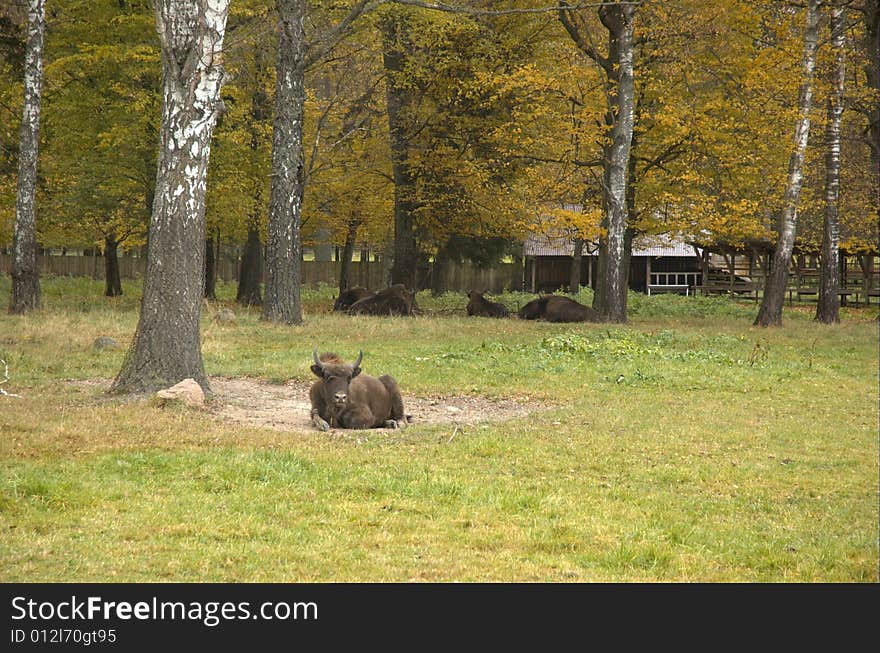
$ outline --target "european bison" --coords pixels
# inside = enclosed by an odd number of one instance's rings
[[[518,313],[519,319],[531,320],[535,320],[543,317],[549,296],[544,296],[532,300],[519,309]]]
[[[567,297],[559,296],[549,296],[547,300],[544,312],[543,318],[550,322],[597,322],[601,321],[599,313],[593,309],[583,305]]]
[[[324,353],[319,357],[314,349],[312,371],[319,379],[310,387],[311,420],[318,429],[325,431],[332,427],[353,429],[386,428],[401,428],[407,426],[407,417],[404,412],[403,401],[395,379],[387,374],[377,378],[361,373],[360,364],[364,355],[361,350],[354,364],[347,364],[334,353]]]
[[[497,318],[506,318],[509,314],[507,308],[501,303],[490,301],[484,298],[483,293],[471,290],[467,293],[469,300],[467,307],[467,314],[470,316],[477,316]]]
[[[341,292],[335,301],[333,311],[345,311],[356,302],[362,299],[375,296],[376,293],[359,286]]]
[[[567,297],[552,295],[548,295],[530,301],[519,310],[518,314],[521,319],[531,320],[542,319],[551,322],[601,322],[600,314],[593,309],[585,306]]]
[[[347,311],[349,315],[399,315],[412,316],[415,308],[414,293],[410,291],[402,284],[395,284],[377,293],[371,297],[366,297],[352,304]]]

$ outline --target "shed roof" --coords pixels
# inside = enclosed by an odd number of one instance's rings
[[[667,235],[660,236],[639,236],[634,240],[632,255],[639,257],[694,257],[696,254],[693,246],[681,239],[677,239]],[[524,243],[524,256],[572,256],[574,249],[573,241],[569,236],[558,234],[529,234]],[[596,243],[587,243],[584,250],[584,255],[594,254],[597,247]]]

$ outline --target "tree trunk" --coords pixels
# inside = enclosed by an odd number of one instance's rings
[[[391,282],[404,284],[407,288],[416,289],[418,254],[415,236],[414,212],[415,206],[415,184],[408,157],[408,136],[404,117],[410,104],[409,92],[399,82],[405,63],[408,29],[406,15],[399,12],[388,12],[382,24],[383,50],[383,62],[386,73],[386,95],[394,187],[394,241]]]
[[[868,85],[876,93],[880,93],[880,2],[876,0],[865,0],[862,10],[865,16],[865,39],[868,62],[865,69]],[[872,169],[880,176],[880,103],[874,101],[869,112],[869,137],[871,153]]]
[[[510,285],[510,291],[522,291],[524,287],[524,265],[523,256],[519,248],[512,256],[513,262],[513,274]]]
[[[262,246],[259,235],[259,231],[254,218],[249,222],[248,235],[241,261],[236,299],[237,302],[245,306],[259,306],[262,302],[260,285],[262,280]]]
[[[25,49],[24,98],[20,138],[17,195],[14,229],[12,285],[9,313],[20,314],[39,308],[41,303],[35,221],[35,208],[42,84],[43,78],[43,48],[45,28],[45,0],[28,0],[27,39]]]
[[[840,297],[838,291],[840,286],[839,265],[839,214],[838,205],[840,177],[841,121],[844,105],[845,77],[845,7],[835,5],[832,9],[831,21],[832,43],[835,53],[835,64],[831,91],[827,106],[826,153],[825,208],[820,275],[820,286],[816,317],[817,321],[828,324],[839,322]]]
[[[573,242],[574,248],[572,262],[570,272],[569,289],[569,293],[574,294],[579,292],[581,284],[581,270],[583,258],[583,253],[584,241],[580,238],[575,238]]]
[[[214,243],[213,237],[205,240],[205,288],[204,297],[211,300],[216,300],[216,272],[217,264],[215,256]]]
[[[269,206],[265,296],[261,319],[277,323],[298,324],[302,322],[301,296],[301,242],[300,235],[303,186],[303,163],[302,134],[305,96],[304,75],[304,36],[305,0],[277,0],[276,4],[280,15],[280,30],[276,76],[275,114],[273,128],[271,193]]]
[[[613,65],[607,73],[612,82],[610,115],[612,124],[611,141],[604,164],[603,202],[605,211],[604,222],[607,234],[601,238],[600,255],[600,270],[597,285],[598,302],[593,305],[605,321],[623,323],[627,322],[626,307],[627,286],[625,252],[625,237],[628,213],[626,200],[630,152],[634,120],[633,39],[634,5],[605,5],[599,10],[601,19],[609,33],[609,60]]]
[[[204,292],[205,186],[212,134],[221,106],[220,90],[225,75],[220,61],[229,5],[228,0],[194,3],[181,0],[164,0],[155,4],[156,25],[161,45],[163,69],[163,105],[154,203],[148,233],[149,243],[140,316],[133,343],[111,390],[115,392],[149,391],[173,385],[186,378],[194,378],[206,392],[210,391],[201,353],[199,325]]]
[[[351,220],[348,225],[348,229],[346,235],[346,239],[340,259],[340,267],[339,288],[340,294],[351,287],[351,265],[356,242],[358,228],[360,224],[360,220]],[[363,257],[361,265],[364,266]]]
[[[867,56],[867,62],[865,70],[869,88],[874,92],[875,97],[880,96],[880,0],[865,0],[861,7],[865,20],[865,41]],[[876,185],[874,193],[880,186],[880,102],[875,101],[869,104],[868,117],[868,131],[870,147],[870,157]],[[880,202],[876,203],[877,220],[880,220]]]
[[[754,323],[757,327],[781,326],[783,305],[788,279],[788,269],[796,236],[798,199],[803,179],[803,162],[809,136],[812,95],[812,85],[815,63],[818,33],[818,10],[819,0],[808,0],[806,11],[806,24],[802,65],[802,83],[799,94],[799,117],[795,132],[795,148],[791,155],[783,211],[779,223],[779,232],[775,248],[771,270],[766,280],[761,307]]]
[[[114,234],[105,235],[105,246],[104,250],[105,266],[105,296],[110,297],[120,296],[124,293],[122,292],[118,254],[118,243]]]
[[[624,234],[623,262],[622,262],[624,282],[621,291],[622,294],[619,300],[623,304],[624,315],[627,315],[629,285],[630,281],[630,272],[633,242],[636,232],[633,228],[626,227]]]
[[[435,257],[431,272],[431,290],[432,296],[439,296],[448,291],[446,280],[449,261],[448,243],[445,243],[439,247]],[[472,288],[481,292],[482,288]]]

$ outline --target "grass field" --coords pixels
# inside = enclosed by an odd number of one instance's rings
[[[551,324],[463,317],[464,296],[417,299],[427,315],[415,318],[352,318],[330,314],[331,289],[306,291],[303,327],[274,327],[259,323],[257,311],[237,310],[235,325],[221,325],[211,317],[229,302],[233,288],[221,287],[222,300],[203,312],[203,347],[207,372],[218,377],[254,377],[275,383],[308,378],[312,346],[351,356],[363,348],[366,372],[395,374],[405,391],[419,395],[439,392],[520,399],[552,406],[523,419],[467,427],[452,439],[449,426],[420,424],[398,433],[293,434],[220,422],[208,412],[111,397],[82,380],[110,379],[118,370],[136,323],[138,286],[126,283],[124,298],[103,299],[99,281],[44,279],[44,310],[27,317],[8,317],[9,277],[0,278],[0,357],[8,360],[10,381],[1,387],[22,397],[0,397],[0,581],[878,581],[878,310],[843,309],[841,326],[817,326],[810,305],[786,307],[784,329],[761,330],[751,326],[757,307],[726,298],[632,297],[629,326]],[[123,347],[99,353],[91,346],[96,336],[113,336]],[[512,308],[527,296],[507,295]]]

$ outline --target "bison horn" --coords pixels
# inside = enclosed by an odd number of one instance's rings
[[[358,368],[362,362],[363,354],[362,350],[360,350],[359,353],[358,357],[354,363],[352,367],[354,368]]]
[[[314,348],[313,351],[313,358],[316,365],[323,370],[324,369],[324,365],[322,361],[320,361],[316,348]]]

